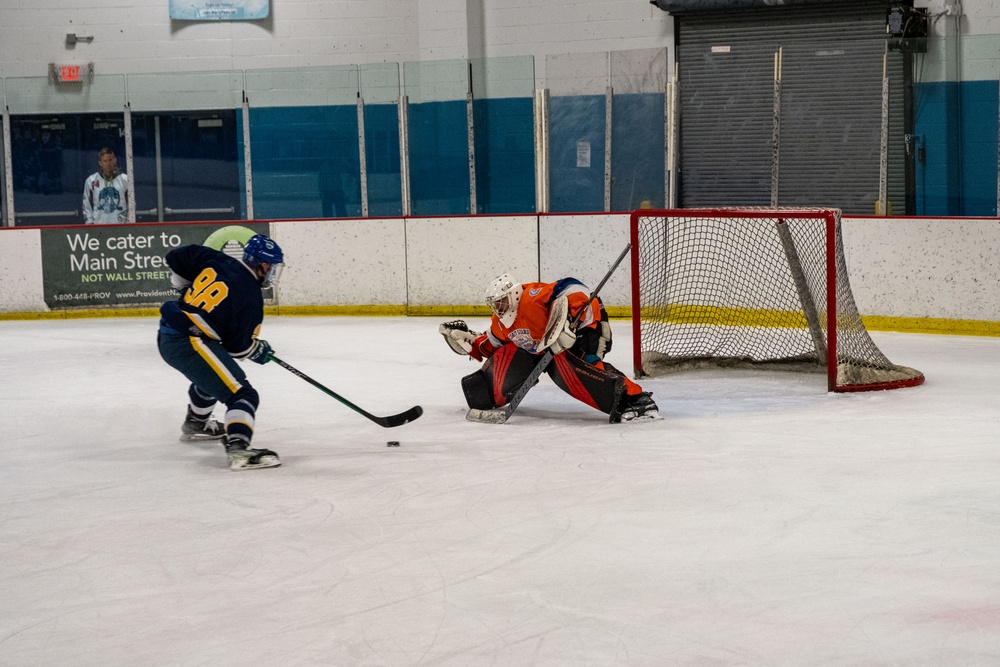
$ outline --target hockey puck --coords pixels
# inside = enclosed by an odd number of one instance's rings
[[[389,447],[398,447],[400,446],[400,442],[398,441],[387,441],[386,445]]]

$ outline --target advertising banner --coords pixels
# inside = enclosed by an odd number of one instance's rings
[[[41,229],[41,241],[44,299],[49,308],[55,310],[82,307],[88,308],[156,305],[178,296],[169,283],[170,271],[164,257],[171,249],[190,244],[206,245],[236,257],[242,257],[242,245],[256,233],[269,234],[268,223],[247,223],[236,225],[229,224],[165,225],[88,225],[72,228]],[[264,293],[265,299],[271,296],[269,290]]]
[[[218,20],[257,20],[267,18],[269,13],[269,0],[217,0],[213,1],[199,0],[170,0],[169,5],[170,19],[175,20],[203,21]]]

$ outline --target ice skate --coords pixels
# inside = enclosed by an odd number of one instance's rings
[[[250,448],[244,440],[237,438],[225,438],[223,442],[228,458],[228,462],[230,470],[242,470],[247,469],[276,467],[281,465],[278,455],[271,450]]]
[[[650,392],[642,392],[634,395],[623,395],[620,400],[620,404],[617,415],[612,416],[611,423],[615,423],[642,420],[651,420],[659,418],[658,411],[658,407],[652,399]]]
[[[210,416],[200,417],[193,412],[189,406],[182,428],[181,441],[213,440],[222,438],[225,433],[224,425],[220,423]]]

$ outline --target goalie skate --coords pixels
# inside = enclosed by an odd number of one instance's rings
[[[204,418],[200,418],[192,412],[189,406],[185,420],[182,425],[182,434],[180,440],[185,441],[212,440],[223,438],[225,432],[224,425],[220,423],[210,416]]]
[[[244,441],[237,439],[223,441],[227,452],[229,468],[233,470],[242,470],[256,468],[267,468],[280,466],[281,462],[276,453],[270,450],[249,448]]]
[[[633,396],[626,395],[621,398],[622,404],[617,413],[613,413],[609,421],[613,423],[626,422],[640,420],[651,420],[659,418],[658,407],[652,399],[650,392],[642,392]]]

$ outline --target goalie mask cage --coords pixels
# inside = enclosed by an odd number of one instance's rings
[[[850,287],[843,250],[839,210],[734,208],[720,209],[637,210],[631,214],[633,343],[635,377],[653,376],[684,369],[706,367],[747,367],[827,373],[829,391],[842,392],[882,390],[919,385],[925,379],[919,371],[891,363],[873,342],[859,315]]]

